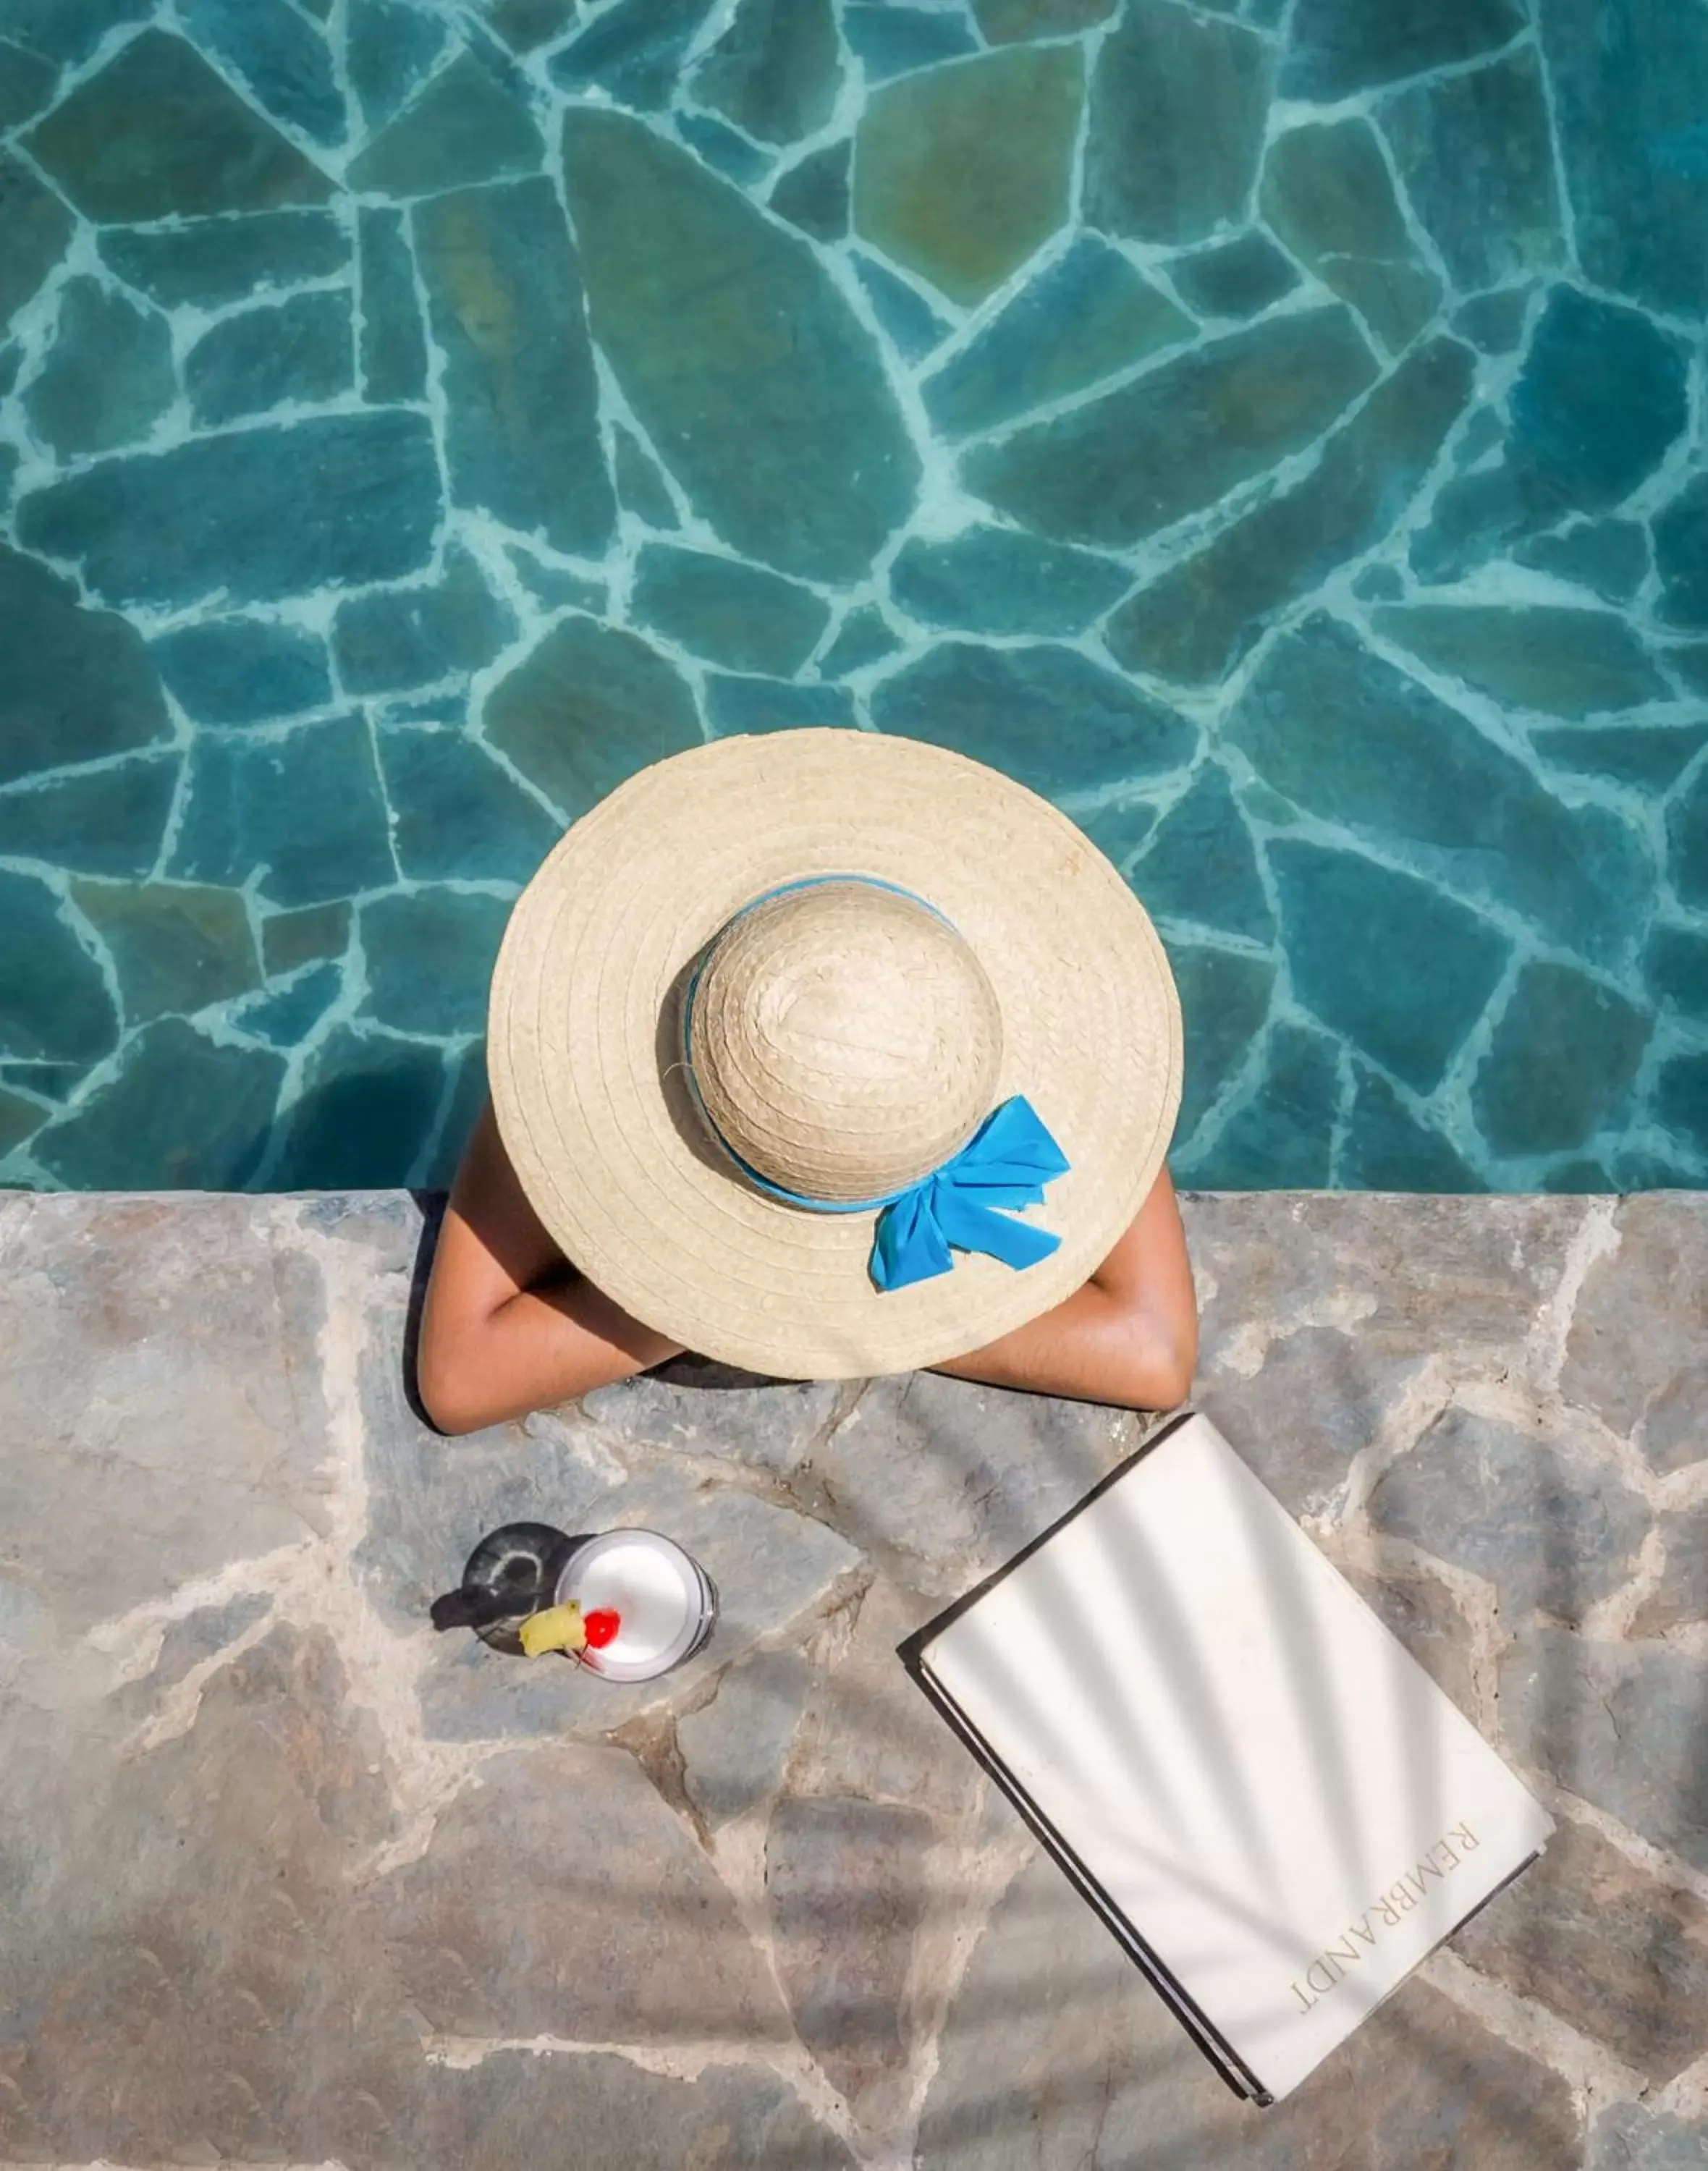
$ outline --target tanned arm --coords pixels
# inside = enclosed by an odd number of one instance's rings
[[[1197,1359],[1198,1318],[1191,1272],[1178,1203],[1166,1167],[1160,1172],[1140,1212],[1090,1281],[1056,1307],[980,1350],[933,1368],[956,1376],[1042,1393],[1147,1409],[1172,1408],[1189,1394]]]
[[[530,1206],[508,1161],[489,1105],[479,1119],[459,1167],[443,1222],[423,1307],[416,1366],[417,1394],[432,1421],[444,1433],[461,1434],[570,1400],[657,1364],[678,1353],[680,1346],[637,1321],[566,1262]]]

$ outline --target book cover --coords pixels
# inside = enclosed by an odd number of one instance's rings
[[[1553,1827],[1545,1811],[1200,1412],[1171,1423],[1037,1541],[901,1647],[909,1670],[989,1770],[1233,2087],[1261,2104],[1287,2094],[1440,1943],[1535,1856]]]

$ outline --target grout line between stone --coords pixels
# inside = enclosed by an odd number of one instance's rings
[[[1576,1305],[1591,1270],[1600,1259],[1617,1255],[1621,1241],[1614,1202],[1598,1198],[1587,1207],[1567,1246],[1559,1280],[1537,1314],[1524,1346],[1524,1357],[1532,1370],[1538,1387],[1545,1394],[1558,1395]]]
[[[1579,2115],[1586,2122],[1609,2104],[1637,2099],[1648,2091],[1648,2082],[1619,2059],[1543,2006],[1523,1998],[1469,1966],[1448,1945],[1434,1952],[1418,1970],[1421,1977],[1496,2038],[1526,2056],[1541,2062],[1566,2083]]]

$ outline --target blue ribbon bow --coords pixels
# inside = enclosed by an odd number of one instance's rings
[[[1016,1095],[996,1108],[959,1154],[886,1205],[878,1220],[870,1263],[871,1278],[880,1290],[888,1291],[943,1274],[953,1268],[952,1249],[991,1255],[1015,1270],[1034,1264],[1059,1248],[1060,1236],[1000,1212],[1041,1203],[1047,1182],[1067,1171],[1071,1164],[1026,1098]]]

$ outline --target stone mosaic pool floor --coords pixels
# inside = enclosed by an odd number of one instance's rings
[[[44,1187],[372,1186],[442,1178],[478,1099],[485,981],[509,902],[562,824],[644,761],[710,736],[830,721],[931,737],[990,759],[1057,800],[1125,870],[1169,942],[1189,1027],[1176,1174],[1201,1187],[1623,1189],[1700,1184],[1708,1168],[1708,501],[1700,426],[1708,253],[1708,13],[1676,0],[0,0],[0,1177]]]

